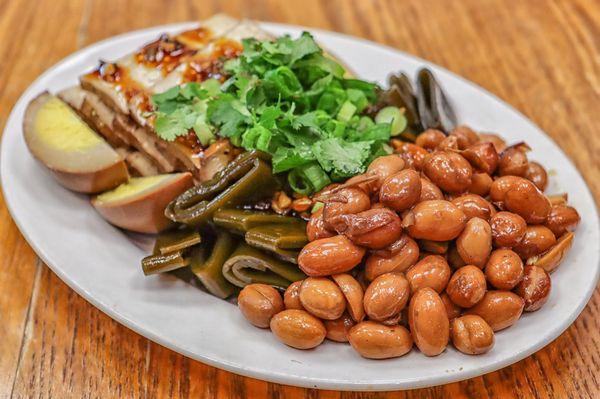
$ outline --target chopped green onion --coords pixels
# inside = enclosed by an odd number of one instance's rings
[[[407,120],[402,111],[397,107],[393,106],[389,106],[380,110],[377,114],[375,118],[375,123],[391,123],[391,135],[396,136],[403,132],[407,126]]]
[[[343,122],[347,122],[351,119],[355,112],[356,112],[357,108],[352,102],[348,101],[347,101],[342,104],[342,106],[337,115],[338,120]]]

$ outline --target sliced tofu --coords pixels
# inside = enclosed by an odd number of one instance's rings
[[[163,35],[153,42],[148,44],[137,52],[126,56],[113,63],[102,63],[92,72],[80,77],[82,87],[96,93],[113,109],[127,115],[129,100],[138,93],[149,88],[178,66],[188,57],[234,27],[239,21],[223,14],[218,14],[200,23],[199,27],[179,34],[175,36]]]

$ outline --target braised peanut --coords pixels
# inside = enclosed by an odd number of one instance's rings
[[[427,130],[418,135],[415,141],[415,144],[426,149],[431,150],[435,149],[446,137],[444,133],[439,130],[435,129],[427,129]]]
[[[348,342],[348,334],[351,328],[356,324],[350,315],[345,312],[341,317],[335,320],[322,320],[327,332],[325,338],[338,342]]]
[[[466,264],[471,264],[482,268],[489,256],[492,248],[492,231],[490,225],[483,219],[475,217],[467,222],[465,227],[456,240],[456,247],[459,254]]]
[[[425,178],[421,177],[421,193],[418,202],[430,200],[443,200],[444,196],[441,190],[434,184],[429,180]]]
[[[486,200],[482,197],[476,194],[465,194],[458,197],[454,198],[451,202],[459,208],[466,215],[467,219],[470,219],[476,217],[486,220],[489,220],[492,214],[493,205]]]
[[[516,294],[509,291],[488,291],[481,300],[474,306],[467,310],[467,314],[473,314],[482,317],[490,326],[494,332],[512,326],[520,317],[524,307],[524,300]]]
[[[491,217],[490,222],[492,233],[493,243],[495,247],[506,247],[511,248],[518,244],[525,234],[528,225],[522,217],[514,213],[502,211],[497,213]]]
[[[324,226],[330,230],[336,230],[341,216],[349,214],[355,214],[369,209],[371,205],[369,196],[362,189],[351,187],[341,189],[341,190],[326,196],[323,209],[323,216]]]
[[[515,187],[525,180],[521,177],[508,175],[510,176],[503,176],[495,179],[491,185],[489,193],[491,201],[496,205],[500,207],[500,209],[504,209],[504,203],[507,192]]]
[[[526,171],[524,175],[525,178],[531,181],[536,185],[539,190],[543,191],[546,189],[548,177],[545,168],[537,162],[529,162]]]
[[[421,352],[427,356],[434,356],[438,355],[444,351],[447,345],[449,338],[449,321],[444,304],[437,292],[430,288],[423,288],[415,293],[410,300],[408,317],[411,332],[415,343]]]
[[[397,140],[392,140],[391,143],[394,148],[395,152],[399,154],[405,162],[407,168],[412,168],[418,171],[422,169],[425,158],[428,154],[427,150],[419,146],[412,143],[404,142]]]
[[[315,240],[307,244],[301,251],[298,257],[298,264],[301,270],[309,276],[324,276],[346,272],[350,270],[360,263],[366,251],[365,248],[356,245],[346,237],[342,235]]]
[[[545,304],[549,297],[551,289],[551,279],[548,273],[542,268],[537,266],[527,265],[524,270],[524,277],[515,290],[515,293],[519,295],[524,301],[524,310],[529,312],[538,310]]]
[[[378,177],[375,175],[370,175],[366,173],[362,174],[356,175],[347,180],[344,184],[344,186],[349,187],[357,188],[362,190],[370,196],[378,190],[380,185]]]
[[[554,234],[557,238],[568,232],[575,230],[580,220],[580,217],[576,209],[567,205],[553,205],[547,218],[545,224]]]
[[[364,300],[364,309],[368,317],[373,320],[380,321],[384,320],[399,314],[406,305],[410,296],[410,287],[408,282],[402,273],[386,273],[374,279],[365,291]]]
[[[472,166],[475,170],[492,175],[498,166],[499,160],[498,154],[493,144],[488,142],[481,142],[468,146],[461,154]]]
[[[435,150],[442,151],[448,150],[453,151],[458,151],[459,148],[458,141],[457,137],[453,136],[447,136],[446,138],[441,141],[435,149]]]
[[[402,211],[411,207],[419,200],[421,193],[421,179],[419,173],[411,169],[406,169],[388,177],[384,180],[379,193],[379,199],[381,203],[388,207],[397,211]]]
[[[567,232],[560,237],[556,244],[544,253],[527,259],[527,264],[535,265],[541,267],[549,273],[553,272],[560,264],[570,248],[571,247],[574,236],[573,232]]]
[[[334,320],[340,317],[346,308],[346,301],[344,295],[336,283],[326,278],[322,277],[308,277],[302,283],[300,288],[299,297],[301,303],[304,309],[310,313],[322,319],[330,320]]]
[[[523,277],[523,263],[518,254],[509,249],[498,249],[493,251],[485,267],[485,275],[489,283],[494,287],[501,290],[512,290],[516,285],[520,283]]]
[[[457,138],[459,147],[461,150],[467,148],[467,147],[480,141],[479,135],[469,127],[464,125],[458,126],[450,132],[450,136]]]
[[[412,348],[413,340],[410,333],[405,327],[397,325],[393,326],[386,326],[382,324],[371,321],[364,321],[352,327],[348,335],[348,339],[352,347],[363,357],[373,359],[384,359],[402,356],[409,352]]]
[[[457,153],[448,151],[435,151],[427,156],[423,165],[423,171],[428,178],[435,184],[444,191],[452,193],[458,193],[466,191],[471,184],[472,168],[468,161],[464,157]]]
[[[494,145],[497,152],[499,153],[502,152],[506,147],[506,141],[496,134],[490,133],[479,133],[480,140],[483,142],[490,142]]]
[[[486,292],[486,281],[484,273],[478,267],[471,265],[460,267],[451,277],[446,288],[446,292],[451,301],[457,305],[464,308],[470,308],[480,301],[484,296]]]
[[[303,310],[293,309],[289,309],[278,313],[271,318],[270,325],[271,330],[278,339],[283,343],[297,349],[311,349],[321,344],[325,338],[327,332],[325,327],[320,320],[307,312]]]
[[[439,241],[423,240],[419,240],[419,246],[423,252],[427,252],[433,254],[442,255],[448,252],[450,241]]]
[[[556,242],[556,238],[550,229],[541,225],[535,225],[531,226],[528,226],[522,239],[513,249],[521,258],[525,259],[541,254],[552,247]]]
[[[460,316],[462,312],[462,308],[457,305],[451,300],[446,292],[445,292],[440,296],[445,307],[448,318],[450,321],[454,319],[455,318]]]
[[[466,221],[466,216],[461,210],[449,201],[441,200],[432,200],[418,203],[412,210],[408,212],[403,222],[404,226],[408,227],[409,234],[414,238],[427,239],[437,241],[446,241],[456,238],[464,228]]]
[[[525,147],[519,144],[507,148],[501,153],[498,165],[498,175],[503,176],[509,175],[516,176],[524,176],[527,170],[528,165],[528,161]]]
[[[482,354],[487,352],[494,346],[494,333],[492,329],[484,319],[476,315],[466,315],[454,319],[451,324],[451,336],[453,344],[460,352],[473,355]]]
[[[344,273],[342,274],[337,274],[332,276],[333,279],[343,293],[347,303],[347,310],[351,317],[357,322],[362,321],[365,315],[363,303],[364,290],[359,282],[349,274]]]
[[[527,184],[520,184],[506,192],[504,205],[507,210],[518,214],[524,218],[527,223],[532,224],[537,224],[544,223],[550,211],[551,206],[549,201],[533,183],[526,180]]]
[[[404,234],[399,240],[389,246],[385,249],[377,251],[368,256],[365,265],[365,278],[370,281],[385,273],[392,272],[404,272],[418,261],[419,255],[419,248],[416,242],[411,238]]]
[[[338,232],[345,235],[356,244],[373,249],[379,249],[384,248],[400,238],[402,231],[401,219],[395,212],[387,208],[373,208],[354,215],[342,215],[340,219],[340,223],[338,227]]]
[[[318,239],[331,237],[335,235],[336,233],[327,229],[325,226],[323,218],[323,207],[314,212],[311,216],[307,224],[306,233],[309,241],[313,241]]]
[[[268,328],[272,317],[284,309],[284,305],[281,296],[277,290],[271,286],[264,284],[250,284],[243,288],[238,295],[238,306],[245,318],[252,324],[261,328]]]
[[[447,254],[447,260],[449,264],[453,269],[457,269],[461,267],[466,265],[464,261],[461,257],[456,247],[455,242],[452,242],[449,246],[449,248]]]
[[[438,255],[429,255],[419,261],[406,272],[406,277],[410,285],[410,289],[413,294],[419,290],[426,287],[434,289],[437,293],[441,293],[446,287],[451,275],[451,271],[449,265],[443,257]]]
[[[300,310],[304,309],[300,301],[299,296],[300,287],[303,281],[302,280],[291,283],[285,291],[283,300],[286,309],[300,309]]]
[[[400,156],[396,154],[391,154],[393,155],[382,156],[375,159],[371,162],[367,169],[367,175],[374,175],[378,177],[377,181],[374,185],[376,190],[380,188],[385,179],[399,172],[404,169],[405,165],[405,161]]]
[[[486,196],[489,194],[493,181],[489,174],[483,173],[473,173],[471,181],[471,185],[467,189],[468,192],[482,196]]]

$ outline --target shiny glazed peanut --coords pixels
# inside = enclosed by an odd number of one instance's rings
[[[436,241],[444,241],[451,240],[457,237],[464,228],[466,221],[466,216],[461,210],[449,201],[441,200],[419,202],[407,215],[404,220],[404,225],[408,227],[409,235],[414,238],[426,239]]]
[[[283,300],[286,309],[300,309],[300,310],[304,309],[300,301],[299,296],[300,287],[303,281],[302,280],[291,283],[285,291]]]
[[[346,308],[346,301],[344,296],[337,284],[327,278],[321,277],[309,277],[302,282],[300,289],[299,298],[304,309],[313,315],[322,319],[330,320],[334,320],[340,317]]]
[[[449,298],[448,294],[444,292],[441,296],[440,296],[445,307],[448,318],[450,321],[454,319],[455,318],[460,316],[462,312],[462,308],[457,305]]]
[[[465,308],[470,308],[480,301],[485,295],[487,287],[484,273],[477,267],[472,265],[468,265],[460,268],[453,274],[446,288],[446,292],[451,301],[458,306]]]
[[[421,178],[421,193],[418,202],[430,200],[443,200],[444,196],[441,190],[434,184],[429,180],[425,178]]]
[[[388,326],[372,321],[365,321],[353,326],[348,335],[348,339],[352,347],[363,357],[373,359],[381,359],[392,358],[402,356],[409,352],[412,348],[413,340],[410,333],[405,327],[397,325],[393,326]]]
[[[465,262],[464,261],[461,257],[456,248],[456,246],[454,242],[452,242],[449,246],[447,254],[447,260],[450,266],[454,269],[458,269],[463,266],[465,266]]]
[[[551,230],[544,226],[540,225],[534,225],[532,226],[528,226],[522,239],[513,249],[521,258],[526,259],[544,252],[551,248],[556,243],[556,239]]]
[[[470,185],[467,190],[468,192],[482,196],[486,196],[489,194],[493,181],[489,174],[483,173],[474,173],[472,176],[472,181]]]
[[[412,168],[418,171],[422,169],[425,158],[428,154],[427,150],[419,146],[412,143],[404,142],[397,140],[392,140],[391,143],[394,148],[395,152],[399,154],[405,162],[405,168]]]
[[[450,137],[456,137],[457,139],[458,145],[461,150],[467,148],[467,147],[480,141],[479,135],[469,127],[465,125],[458,126],[450,132]]]
[[[467,219],[470,219],[476,217],[486,220],[489,220],[492,214],[493,205],[485,199],[479,195],[475,194],[465,194],[458,197],[454,198],[451,202],[459,208],[466,215]]]
[[[546,196],[530,181],[523,179],[519,183],[507,191],[504,200],[504,205],[506,209],[523,217],[528,224],[539,224],[545,221],[550,211],[551,205]]]
[[[494,332],[512,326],[520,317],[524,307],[524,300],[516,294],[509,291],[488,291],[480,302],[471,308],[467,310],[467,314],[473,314],[482,317],[490,326]]]
[[[523,278],[523,263],[518,254],[509,249],[498,249],[493,251],[485,267],[485,275],[489,283],[494,287],[501,290],[512,290],[516,285],[520,283]]]
[[[419,290],[428,287],[434,289],[437,293],[441,293],[446,287],[451,275],[451,270],[447,262],[442,256],[436,255],[429,255],[419,261],[406,272],[406,277],[410,285],[410,289],[413,294]]]
[[[355,214],[369,209],[371,205],[369,196],[361,189],[353,187],[349,187],[328,195],[326,196],[323,208],[323,216],[324,226],[330,230],[335,230],[338,225],[339,216],[350,214]]]
[[[307,244],[300,252],[298,259],[298,264],[301,270],[309,276],[324,276],[346,272],[350,270],[360,263],[366,251],[365,248],[356,245],[346,237],[342,235],[315,240]]]
[[[543,166],[536,162],[529,162],[526,171],[524,175],[525,178],[531,181],[537,186],[539,190],[543,191],[546,189],[548,180],[547,172]]]
[[[415,144],[426,149],[431,150],[435,149],[446,137],[444,133],[439,130],[435,129],[427,129],[427,130],[418,135],[415,141]]]
[[[415,343],[421,352],[427,356],[434,356],[438,355],[444,351],[448,343],[449,337],[449,322],[445,307],[439,295],[432,288],[423,288],[414,294],[410,301],[408,314],[410,329]]]
[[[493,244],[497,247],[506,247],[511,248],[518,244],[525,234],[527,228],[527,224],[523,218],[515,213],[502,211],[497,213],[490,218],[490,225],[492,232]]]
[[[551,279],[548,273],[540,267],[529,265],[524,268],[524,277],[515,290],[515,293],[525,300],[524,310],[529,312],[538,310],[545,304],[549,297],[551,289]]]
[[[377,158],[373,160],[367,169],[367,175],[374,175],[378,177],[377,181],[374,185],[376,191],[380,188],[385,179],[403,170],[405,166],[405,162],[402,157],[396,154],[390,154],[392,155],[382,156]]]
[[[520,145],[516,145],[506,148],[500,155],[498,166],[498,174],[501,176],[509,175],[516,176],[524,176],[527,170],[528,165],[528,161],[525,148]]]
[[[341,317],[335,320],[322,320],[327,332],[325,338],[338,342],[348,342],[348,334],[350,330],[355,324],[354,320],[345,312]]]
[[[423,252],[427,252],[432,254],[443,255],[447,253],[449,248],[450,242],[448,241],[439,241],[423,240],[419,240],[419,246]]]
[[[484,319],[476,315],[467,315],[453,319],[451,325],[451,338],[454,346],[463,353],[474,355],[486,353],[493,347],[495,338],[493,330]]]
[[[385,179],[381,187],[379,194],[379,199],[381,203],[390,208],[397,211],[402,211],[411,207],[419,200],[421,193],[421,179],[419,173],[411,169],[405,169]]]
[[[500,209],[504,209],[504,202],[507,192],[520,184],[520,183],[526,179],[516,176],[503,176],[495,179],[492,184],[490,188],[489,195],[492,202],[496,205],[500,207]]]
[[[479,133],[480,140],[483,142],[490,142],[494,145],[497,152],[499,153],[503,151],[506,147],[506,143],[505,140],[496,134],[490,133]]]
[[[264,284],[249,284],[242,289],[238,296],[238,306],[245,318],[252,324],[261,328],[268,328],[272,317],[284,309],[284,305],[281,296],[277,290],[271,286]]]
[[[364,297],[364,310],[370,319],[378,321],[383,321],[400,313],[406,305],[410,296],[410,287],[408,282],[402,273],[387,273],[378,277],[367,287]]]
[[[557,238],[568,232],[575,230],[575,229],[580,221],[580,217],[576,209],[567,205],[553,205],[547,218],[545,224],[554,234]]]
[[[387,208],[374,208],[354,215],[342,215],[340,221],[338,232],[342,233],[348,237],[355,244],[373,249],[379,249],[384,248],[399,239],[402,234],[401,218],[393,211]]]
[[[321,344],[326,336],[326,328],[320,320],[304,310],[290,309],[278,313],[271,319],[270,326],[272,333],[283,343],[297,349],[311,349]]]
[[[472,168],[468,161],[458,153],[447,151],[435,151],[427,156],[423,165],[423,171],[428,178],[435,184],[444,191],[452,193],[459,193],[467,190],[471,184]]]
[[[456,247],[459,254],[466,264],[470,264],[482,268],[489,257],[492,247],[492,231],[490,225],[483,219],[476,217],[469,220],[461,233],[456,240]]]
[[[492,175],[498,166],[499,160],[498,154],[493,144],[488,142],[479,142],[468,147],[460,154],[471,164],[473,168],[479,172],[487,173],[488,175]]]
[[[343,293],[347,303],[347,310],[351,317],[357,322],[363,321],[365,315],[363,303],[364,290],[359,282],[349,274],[344,273],[342,274],[337,274],[332,276],[333,279]]]
[[[336,233],[327,229],[325,226],[323,219],[323,207],[314,212],[311,216],[307,224],[306,231],[308,240],[313,241],[318,239],[331,237],[337,234]]]
[[[404,272],[418,261],[419,257],[419,248],[416,242],[411,238],[404,234],[400,239],[385,249],[377,251],[368,256],[365,265],[365,278],[370,281],[385,273],[392,272]]]

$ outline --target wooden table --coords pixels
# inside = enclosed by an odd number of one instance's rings
[[[76,49],[119,33],[165,23],[201,19],[220,11],[244,17],[329,29],[370,39],[428,59],[486,88],[519,109],[555,139],[577,165],[599,202],[600,196],[600,3],[596,0],[516,1],[488,0],[448,1],[444,0],[336,1],[327,0],[275,1],[244,0],[212,1],[138,1],[60,0],[33,2],[20,0],[2,0],[0,6],[0,125],[4,126],[7,115],[21,93],[37,75]],[[427,389],[389,394],[359,394],[310,390],[278,385],[231,374],[189,359],[153,343],[111,320],[68,288],[36,256],[16,228],[0,198],[0,397],[218,397],[327,398],[416,397],[488,398],[511,397],[600,397],[600,294],[598,290],[577,321],[551,345],[511,367],[470,380]]]

